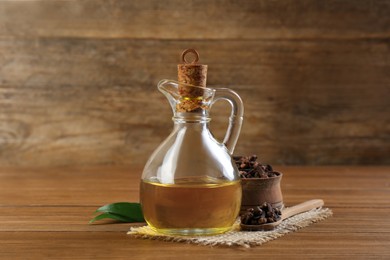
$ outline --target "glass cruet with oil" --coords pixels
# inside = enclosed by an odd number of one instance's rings
[[[181,57],[182,63],[178,65],[178,81],[168,80],[163,80],[158,83],[158,90],[166,96],[172,108],[174,127],[171,133],[154,152],[150,157],[144,168],[140,188],[140,198],[144,217],[150,227],[156,231],[167,234],[188,235],[206,235],[222,233],[231,229],[239,213],[241,201],[241,184],[237,169],[231,157],[240,132],[243,118],[243,103],[238,94],[228,88],[206,88],[207,65],[198,64],[199,54],[193,49],[188,49],[183,52]],[[215,139],[209,129],[209,110],[217,100],[226,100],[231,104],[232,110],[224,140],[220,142]],[[189,53],[195,58],[192,62],[188,62],[186,58]]]

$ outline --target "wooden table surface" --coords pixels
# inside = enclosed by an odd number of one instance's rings
[[[138,181],[143,167],[129,166],[124,167],[54,168],[37,169],[25,168],[0,168],[0,259],[94,259],[98,258],[115,259],[154,259],[159,258],[172,259],[176,258],[185,259],[294,259],[313,258],[336,259],[390,259],[390,167],[276,167],[285,174],[282,181],[284,201],[287,206],[310,199],[321,198],[334,213],[333,217],[257,247],[248,249],[238,248],[222,248],[169,242],[135,239],[125,234],[131,224],[106,224],[88,225],[88,221],[97,207],[103,204],[122,201],[138,201]]]

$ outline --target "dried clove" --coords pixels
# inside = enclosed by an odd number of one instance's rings
[[[280,220],[281,216],[281,210],[278,208],[274,208],[271,204],[266,202],[262,205],[255,208],[248,208],[245,213],[241,215],[241,223],[245,225],[257,225],[261,224],[272,223],[277,221]]]
[[[248,178],[270,178],[275,177],[280,175],[281,174],[275,171],[274,171],[272,166],[268,164],[267,165],[263,165],[259,162],[256,160],[258,159],[257,155],[253,155],[249,156],[234,156],[233,159],[235,163],[238,168],[240,177],[245,179]]]

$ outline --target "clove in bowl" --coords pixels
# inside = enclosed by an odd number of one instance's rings
[[[259,163],[257,155],[253,155],[249,156],[234,156],[233,158],[240,173],[242,188],[242,200],[241,204],[240,215],[246,212],[247,209],[251,208],[255,208],[264,204],[265,203],[269,203],[274,208],[283,209],[284,206],[282,193],[280,184],[283,174],[277,171],[275,171],[271,165]]]

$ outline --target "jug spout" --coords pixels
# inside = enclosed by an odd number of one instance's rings
[[[167,98],[172,108],[173,113],[175,117],[187,115],[191,115],[182,113],[201,114],[207,117],[209,108],[212,103],[215,92],[215,89],[201,87],[166,79],[162,80],[158,83],[158,90],[163,93]]]

